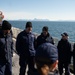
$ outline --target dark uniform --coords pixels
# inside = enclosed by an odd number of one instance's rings
[[[0,75],[12,75],[12,63],[13,49],[13,43],[11,35],[12,34],[4,35],[3,31],[0,31]]]
[[[42,32],[41,35],[40,34],[37,38],[37,47],[42,44],[46,42],[53,44],[54,44],[54,40],[50,35],[48,32],[47,36],[44,36]]]
[[[65,40],[61,39],[58,43],[58,47],[57,45],[58,49],[58,56],[59,62],[58,66],[60,75],[62,75],[63,71],[63,68],[65,68],[65,75],[70,75],[69,65],[71,61],[71,45],[68,40]]]
[[[32,32],[28,33],[24,30],[25,31],[23,31],[18,35],[16,43],[16,49],[20,57],[19,59],[20,71],[20,75],[25,75],[26,67],[28,63],[28,73],[29,75],[30,71],[34,71],[34,61],[35,51],[34,46],[35,38],[33,33]]]
[[[73,52],[73,62],[74,74],[75,75],[75,45],[74,43]]]

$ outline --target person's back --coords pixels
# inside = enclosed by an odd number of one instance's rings
[[[55,69],[56,71],[56,67],[58,63],[58,52],[57,48],[53,45],[49,43],[46,42],[42,44],[37,48],[35,56],[35,60],[37,68],[37,73],[34,75],[51,75],[53,72],[53,75],[58,75],[58,73],[56,74],[57,73],[54,74]],[[52,72],[52,73],[51,74],[51,72]]]

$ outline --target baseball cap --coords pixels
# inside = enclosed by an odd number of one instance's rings
[[[36,49],[35,60],[36,62],[47,63],[51,63],[51,64],[55,62],[57,59],[58,61],[58,52],[57,47],[53,45],[50,43],[43,43],[43,44],[39,46],[37,50]]]
[[[65,31],[62,35],[61,33],[61,36],[68,36],[68,35]]]

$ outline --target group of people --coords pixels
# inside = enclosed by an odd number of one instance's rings
[[[15,45],[17,53],[19,56],[19,62],[20,68],[19,75],[25,75],[26,73],[26,69],[28,64],[28,69],[27,74],[29,75],[63,75],[63,68],[65,68],[65,75],[70,75],[70,69],[71,57],[73,54],[74,60],[73,64],[74,70],[74,75],[75,75],[75,45],[74,43],[73,53],[71,50],[71,45],[69,41],[68,40],[68,34],[66,33],[61,34],[62,38],[61,39],[58,43],[57,47],[53,44],[55,43],[53,38],[52,37],[49,33],[48,31],[48,27],[46,26],[45,25],[42,29],[42,33],[38,36],[37,37],[33,34],[32,29],[32,24],[31,22],[27,22],[25,26],[25,30],[24,30],[18,34],[16,41],[16,45],[13,44],[12,35],[13,35],[12,32],[11,28],[12,26],[8,21],[4,20],[1,24],[0,31],[0,75],[12,75],[12,60],[14,48]],[[57,69],[58,67],[58,71]],[[58,73],[59,71],[59,74]]]
[[[56,46],[54,46],[54,42],[53,39],[48,32],[48,27],[44,26],[46,27],[43,27],[41,35],[36,38],[35,39],[35,35],[32,32],[32,24],[31,22],[27,22],[25,28],[25,30],[19,33],[16,40],[16,47],[17,53],[19,56],[19,62],[20,68],[19,75],[25,75],[26,71],[27,64],[28,66],[28,70],[27,74],[30,75],[48,75],[49,72],[52,72],[54,74],[57,72],[55,71],[58,63],[58,51]],[[10,23],[8,21],[4,20],[2,23],[2,25],[0,31],[0,75],[12,75],[12,60],[14,48],[12,37],[11,31],[11,27],[12,27]],[[36,64],[36,69],[35,67]]]
[[[34,75],[32,74],[36,71],[34,65],[36,63],[37,68],[38,72],[42,75],[48,75],[47,73],[50,71],[53,71],[53,75],[58,75],[58,73],[59,71],[59,75],[63,75],[63,69],[65,69],[65,75],[70,75],[70,69],[71,59],[72,53],[74,57],[75,56],[74,54],[75,52],[72,52],[71,44],[68,40],[68,34],[66,32],[60,35],[62,36],[62,37],[60,41],[58,41],[58,44],[56,48],[54,44],[54,40],[51,36],[48,31],[48,27],[46,26],[45,25],[42,29],[42,32],[36,39],[33,33],[31,32],[32,30],[32,24],[31,22],[27,22],[26,25],[25,30],[20,33],[19,34],[17,37],[16,45],[16,49],[20,57],[19,62],[20,60],[20,74],[18,75],[25,75],[26,67],[28,63],[28,75]],[[55,64],[54,68],[51,69],[53,70],[50,70],[52,64],[51,63]],[[55,68],[58,63],[58,71]],[[48,68],[48,70],[46,71],[43,70],[45,69]],[[75,64],[74,66],[75,69]],[[38,74],[33,74],[36,75]],[[75,51],[74,49],[73,51]],[[73,62],[75,63],[75,61]],[[74,46],[75,48],[75,45]],[[34,61],[35,59],[35,62]]]
[[[48,28],[47,26],[43,27],[41,35],[40,35],[36,38],[34,34],[32,32],[32,24],[31,22],[27,22],[25,28],[25,30],[18,34],[16,42],[16,49],[18,53],[18,54],[20,57],[19,59],[20,71],[19,75],[25,75],[26,71],[27,64],[28,66],[28,75],[41,75],[39,74],[44,75],[48,75],[45,73],[49,73],[47,72],[51,70],[51,71],[56,67],[58,60],[57,48],[54,46],[54,41],[53,39],[48,32]],[[37,70],[35,69],[35,65],[36,63]],[[51,65],[52,65],[54,66],[50,68]],[[46,72],[45,71],[46,69]]]
[[[20,57],[19,61],[20,67],[20,74],[18,75],[25,75],[27,63],[28,65],[28,75],[32,75],[31,74],[33,75],[34,72],[36,72],[36,70],[34,66],[36,62],[36,64],[38,72],[42,75],[47,75],[49,74],[44,74],[45,71],[43,72],[44,69],[48,68],[48,71],[45,73],[49,73],[47,72],[51,70],[49,70],[51,67],[51,63],[54,63],[52,64],[56,63],[54,67],[55,68],[58,63],[58,67],[59,73],[61,75],[63,75],[63,68],[65,68],[65,75],[70,75],[70,71],[71,57],[72,55],[74,58],[74,65],[73,63],[74,71],[74,75],[75,73],[75,45],[74,43],[73,53],[72,51],[71,44],[68,40],[69,35],[66,33],[61,34],[62,37],[60,41],[58,41],[58,44],[56,48],[54,44],[54,39],[52,37],[49,33],[48,31],[48,27],[46,26],[45,25],[42,29],[42,33],[38,36],[37,35],[37,39],[35,36],[32,32],[32,24],[31,22],[27,22],[25,28],[25,30],[18,34],[16,44],[16,49]],[[55,74],[52,75],[58,75],[58,72],[56,70],[57,69],[53,69],[53,70],[57,72],[54,72]],[[35,59],[35,63],[34,61]],[[42,69],[43,67],[43,71]],[[36,73],[35,75],[37,75]]]

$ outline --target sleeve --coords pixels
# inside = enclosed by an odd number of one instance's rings
[[[14,50],[15,46],[14,48],[14,43],[12,39],[11,48],[11,53],[13,58],[13,52],[15,49]]]
[[[55,43],[53,38],[51,36],[52,42],[53,46]]]
[[[61,53],[61,44],[59,40],[57,47],[58,49],[58,55],[62,54]]]
[[[37,38],[38,37],[34,36],[34,47],[36,50],[37,46]]]
[[[59,41],[57,47],[59,51],[60,44],[60,41]]]
[[[39,39],[41,37],[38,36],[36,40],[36,49],[41,43]]]
[[[69,51],[68,55],[69,59],[69,63],[71,63],[71,58],[72,54],[71,45],[69,42]]]
[[[71,57],[72,49],[71,51],[72,47],[71,49],[71,44],[69,44],[69,48],[70,54]]]
[[[13,37],[13,33],[11,29],[10,32],[12,37]]]
[[[74,56],[75,54],[75,44],[74,42],[73,49],[72,55]]]
[[[1,57],[4,57],[5,56],[5,50],[4,49],[5,48],[5,43],[3,44],[2,41],[0,40],[0,59],[1,59]],[[1,38],[0,38],[1,39]]]
[[[16,41],[16,50],[18,54],[20,54],[21,46],[21,37],[22,36],[18,35]]]

